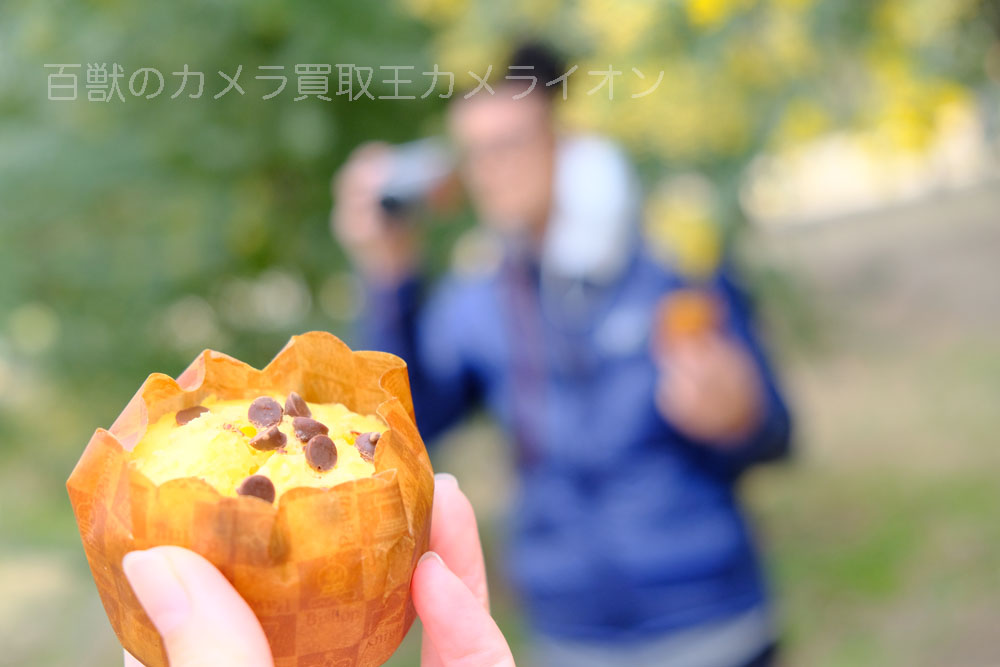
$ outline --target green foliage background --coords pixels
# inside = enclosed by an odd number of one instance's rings
[[[649,184],[674,173],[696,171],[714,185],[711,216],[729,226],[741,221],[738,188],[743,169],[763,151],[781,150],[835,128],[867,133],[876,149],[919,151],[944,104],[1000,96],[984,70],[989,48],[997,60],[997,0],[576,0],[402,0],[398,3],[283,2],[279,0],[139,2],[116,0],[5,0],[0,6],[0,555],[67,552],[89,587],[62,483],[96,426],[108,426],[150,371],[178,374],[203,347],[218,348],[258,366],[264,365],[293,333],[324,328],[349,337],[353,304],[347,264],[328,233],[329,178],[353,147],[366,140],[404,141],[439,130],[446,99],[293,101],[297,63],[408,64],[422,72],[435,62],[460,74],[500,62],[511,37],[529,34],[552,38],[582,69],[639,66],[650,76],[665,67],[663,94],[647,104],[576,94],[564,110],[567,124],[615,135],[635,153]],[[849,557],[808,552],[809,540],[779,532],[791,547],[780,552],[792,603],[807,610],[839,586],[836,577],[885,579],[880,534],[872,557],[856,566]],[[82,83],[87,63],[120,63],[128,76],[140,67],[205,72],[204,97],[170,99],[180,79],[167,73],[165,91],[155,99],[89,103]],[[823,496],[807,476],[778,487],[770,517],[802,502],[801,525],[810,527],[825,508],[835,519],[842,479],[833,475]],[[71,103],[46,100],[46,63],[80,63],[81,99]],[[284,65],[289,85],[276,99],[260,100],[274,84],[254,80],[259,65]],[[441,270],[456,227],[432,234],[429,268]],[[239,64],[246,94],[212,99]],[[815,565],[837,559],[832,576],[814,578]],[[804,644],[830,630],[806,625]],[[887,515],[907,505],[891,498],[884,504]],[[954,484],[956,497],[970,489],[962,478]],[[833,619],[853,601],[831,610]],[[581,78],[580,92],[595,82]]]

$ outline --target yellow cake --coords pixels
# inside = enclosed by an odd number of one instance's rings
[[[131,453],[131,464],[156,484],[183,477],[199,477],[225,495],[253,495],[270,502],[289,489],[297,487],[331,487],[346,481],[371,476],[374,472],[373,455],[378,439],[387,427],[377,416],[356,414],[340,403],[307,403],[294,391],[286,396],[273,393],[264,394],[252,400],[226,400],[210,395],[198,405],[166,414],[149,426],[144,436]]]

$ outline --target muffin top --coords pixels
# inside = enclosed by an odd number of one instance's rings
[[[149,425],[145,434],[131,453],[131,464],[158,485],[175,478],[198,477],[212,485],[223,495],[252,495],[271,503],[286,490],[297,487],[331,487],[346,481],[371,476],[374,472],[374,452],[380,436],[388,428],[377,416],[356,414],[340,403],[308,403],[294,392],[284,395],[268,392],[253,399],[232,400],[209,396],[198,405],[168,413]]]

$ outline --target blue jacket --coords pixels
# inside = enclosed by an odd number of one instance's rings
[[[767,388],[766,411],[758,429],[739,446],[722,452],[687,439],[660,416],[653,403],[656,378],[649,340],[656,303],[683,282],[673,272],[638,251],[620,279],[611,287],[582,286],[553,295],[533,266],[508,259],[497,270],[475,278],[451,276],[424,302],[417,280],[390,291],[371,290],[365,320],[369,345],[402,356],[408,363],[418,426],[428,441],[483,402],[509,434],[516,452],[520,484],[512,512],[505,564],[535,629],[555,637],[624,640],[710,623],[766,603],[766,593],[750,531],[735,498],[734,482],[749,465],[786,455],[789,447],[789,416],[752,328],[748,302],[725,275],[716,276],[714,286],[728,306],[727,330],[746,344],[758,363]]]

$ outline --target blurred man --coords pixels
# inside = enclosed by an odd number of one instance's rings
[[[358,149],[336,180],[335,231],[368,285],[367,344],[402,356],[408,363],[418,423],[428,441],[483,402],[511,435],[520,481],[505,561],[536,636],[535,659],[542,665],[676,665],[688,667],[738,667],[770,664],[775,637],[768,598],[751,536],[735,496],[736,481],[749,465],[786,455],[789,444],[789,417],[752,329],[746,301],[722,271],[706,284],[719,305],[717,321],[693,334],[661,338],[656,318],[684,282],[674,271],[649,257],[638,234],[638,193],[628,164],[614,145],[600,139],[560,137],[553,122],[553,97],[561,88],[541,85],[566,71],[541,47],[524,47],[510,64],[530,68],[540,82],[529,94],[527,81],[509,81],[452,104],[447,122],[460,156],[460,173],[482,223],[502,240],[503,256],[474,275],[450,276],[425,300],[418,272],[418,227],[390,219],[378,200],[392,169],[392,150],[375,144]]]

